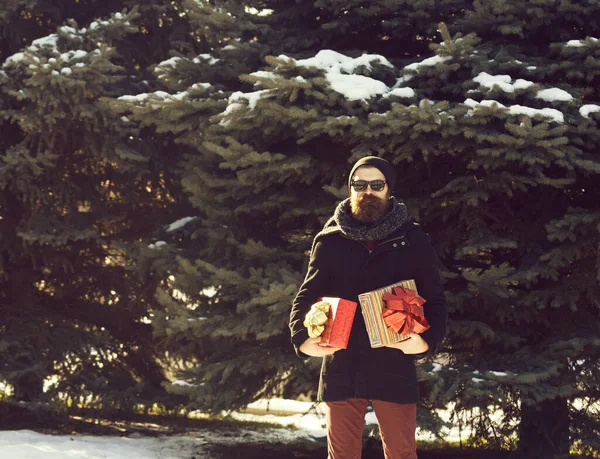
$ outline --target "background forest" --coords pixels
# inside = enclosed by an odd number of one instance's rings
[[[236,409],[260,398],[314,396],[319,362],[303,362],[292,352],[287,325],[290,304],[302,280],[312,239],[347,192],[347,175],[354,160],[373,153],[394,163],[398,175],[397,196],[432,238],[438,254],[450,308],[449,334],[438,356],[419,365],[422,402],[419,425],[436,433],[442,424],[433,409],[452,409],[454,423],[473,428],[475,444],[510,449],[523,458],[562,457],[570,452],[600,452],[600,254],[600,2],[595,0],[417,0],[213,1],[13,0],[0,3],[0,375],[5,401],[114,410],[177,412],[183,407],[213,413]]]

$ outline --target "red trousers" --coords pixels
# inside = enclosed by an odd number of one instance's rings
[[[362,436],[364,428],[366,411],[369,400],[356,398],[338,402],[326,402],[326,412],[328,448],[328,459],[360,459],[362,448]],[[384,451],[385,459],[417,459],[415,434],[416,430],[416,404],[400,404],[371,400],[377,418]]]

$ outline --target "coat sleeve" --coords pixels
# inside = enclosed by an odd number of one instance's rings
[[[442,283],[439,272],[437,256],[432,246],[429,235],[419,229],[410,233],[411,243],[416,245],[419,249],[418,260],[416,264],[415,280],[418,292],[427,301],[424,305],[424,313],[430,328],[420,335],[427,342],[429,349],[426,353],[434,353],[441,343],[446,333],[447,319],[447,304]]]
[[[329,281],[327,272],[326,259],[324,255],[324,248],[321,241],[317,241],[311,253],[307,272],[304,280],[293,302],[290,314],[289,326],[291,334],[291,341],[298,356],[302,358],[310,357],[300,351],[299,347],[305,340],[309,338],[307,330],[303,324],[304,319],[312,304],[316,302],[319,297],[325,296],[326,287]]]

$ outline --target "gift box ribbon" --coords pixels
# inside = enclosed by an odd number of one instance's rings
[[[414,332],[421,333],[430,328],[424,316],[423,305],[426,301],[413,290],[400,287],[394,287],[391,293],[385,293],[383,297],[385,304],[383,311],[383,318],[388,328],[399,334],[407,335]]]
[[[309,337],[313,338],[321,336],[325,328],[331,306],[330,304],[324,301],[319,301],[312,305],[311,308],[307,314],[303,323],[308,330]]]

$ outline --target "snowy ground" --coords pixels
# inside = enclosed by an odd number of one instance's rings
[[[238,437],[222,436],[213,432],[196,432],[192,434],[163,436],[155,438],[136,435],[125,437],[78,435],[46,435],[28,430],[12,431],[0,431],[0,456],[4,459],[149,459],[189,459],[193,457],[207,459],[211,457],[211,447],[221,444],[248,443],[266,444],[270,442],[282,442],[291,435],[287,429],[279,428],[263,434],[254,432],[240,432]]]
[[[275,424],[258,432],[249,430],[236,430],[235,435],[226,432],[202,431],[185,434],[154,437],[146,437],[136,434],[126,437],[78,435],[46,435],[27,430],[13,431],[0,431],[0,458],[7,459],[156,459],[171,459],[210,458],[210,447],[222,444],[256,443],[260,444],[293,442],[303,438],[309,441],[322,441],[325,434],[323,413],[321,406],[311,410],[312,403],[276,399],[269,402],[257,402],[249,406],[245,413],[234,413],[233,417],[239,420],[266,422]],[[375,414],[370,412],[366,417],[366,424],[376,424]],[[457,438],[457,432],[450,431],[448,438]],[[298,429],[289,429],[291,425]],[[421,433],[420,438],[427,439]]]

